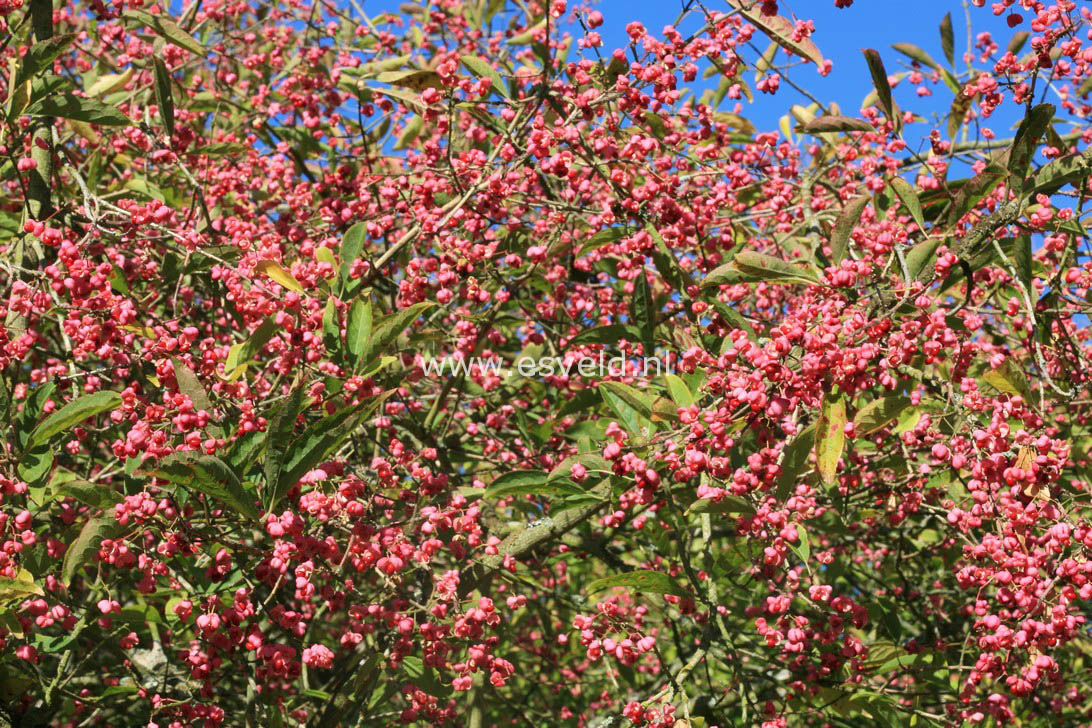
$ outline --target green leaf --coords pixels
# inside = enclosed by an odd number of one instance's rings
[[[612,381],[602,381],[598,386],[601,392],[608,392],[618,397],[642,416],[651,421],[655,398],[645,394],[630,386],[620,382]]]
[[[942,241],[935,238],[926,240],[915,245],[906,255],[907,271],[910,277],[910,281],[919,280],[927,269],[933,262],[935,252]]]
[[[367,228],[365,223],[361,222],[353,225],[343,236],[339,252],[340,264],[338,278],[338,289],[340,298],[347,301],[360,286],[360,281],[351,278],[350,271],[354,262],[361,257],[367,237]]]
[[[204,410],[211,416],[214,409],[205,388],[192,370],[180,359],[176,357],[171,359],[173,369],[177,386],[179,392],[189,397],[196,411]],[[222,432],[222,428],[215,427]]]
[[[421,315],[435,306],[434,302],[418,302],[407,308],[386,316],[373,324],[372,333],[361,360],[365,364],[382,355],[390,353],[389,349],[399,335]]]
[[[393,147],[394,150],[402,150],[408,148],[418,137],[423,127],[424,122],[422,117],[414,115],[405,125],[402,132]]]
[[[467,55],[461,57],[461,63],[465,67],[472,73],[480,78],[489,78],[491,81],[491,91],[511,100],[511,96],[506,83],[497,70],[496,71],[488,61],[480,57]]]
[[[918,46],[907,43],[897,43],[892,45],[893,49],[906,56],[933,70],[939,71],[940,67],[930,55]]]
[[[566,458],[552,469],[548,476],[549,482],[561,479],[568,479],[571,475],[571,469],[574,464],[580,464],[585,466],[590,473],[601,474],[611,475],[613,467],[611,463],[596,452],[589,452],[571,456]]]
[[[832,256],[835,263],[840,263],[846,256],[851,235],[870,199],[868,195],[862,195],[852,199],[847,202],[838,216],[834,224],[831,239]]]
[[[322,337],[326,353],[331,356],[341,354],[341,338],[339,320],[336,303],[331,296],[327,301],[324,311],[322,326]]]
[[[17,465],[17,473],[20,479],[31,485],[42,483],[50,473],[54,463],[54,449],[47,444],[24,451]]]
[[[162,14],[153,15],[142,10],[129,10],[125,13],[125,17],[132,18],[149,28],[169,42],[179,47],[203,57],[207,55],[205,48],[191,35],[177,25],[169,16]]]
[[[144,475],[158,477],[187,489],[191,489],[214,498],[231,507],[242,515],[255,519],[259,518],[259,513],[250,494],[244,490],[238,478],[228,465],[218,457],[190,451],[173,453],[161,459],[154,467],[141,471]]]
[[[890,84],[888,80],[887,73],[880,55],[875,49],[863,49],[862,51],[866,59],[876,92],[877,92],[881,107],[896,129],[900,129],[901,123],[892,96]]]
[[[1033,260],[1031,239],[1029,235],[1021,235],[1016,238],[1014,252],[1014,263],[1021,284],[1029,299],[1034,301],[1036,295],[1033,285]]]
[[[158,57],[154,57],[155,85],[155,95],[160,115],[169,136],[173,138],[175,127],[174,102],[172,88],[172,80],[169,72],[162,60]]]
[[[875,127],[867,121],[848,117],[829,115],[823,115],[815,118],[808,122],[797,127],[797,131],[813,134],[836,132],[848,132],[853,131],[870,132],[875,131]]]
[[[107,126],[128,126],[132,123],[127,116],[116,109],[94,99],[77,97],[69,91],[40,99],[23,111],[26,115],[64,118]]]
[[[0,576],[0,604],[21,601],[30,596],[44,596],[44,590],[33,581],[32,575],[24,569],[20,571],[15,579]]]
[[[1040,141],[1053,118],[1056,108],[1051,104],[1041,104],[1034,107],[1020,123],[1010,153],[1008,167],[1015,188],[1020,189],[1026,180],[1028,169],[1038,147]]]
[[[672,398],[679,407],[690,407],[696,403],[695,398],[686,384],[681,378],[674,374],[668,374],[664,375],[668,390]]]
[[[372,334],[372,308],[371,301],[358,297],[351,305],[348,316],[348,324],[346,330],[346,346],[351,357],[351,362],[354,369],[359,368],[364,363],[363,358]]]
[[[854,418],[855,429],[858,435],[869,435],[879,430],[892,421],[896,420],[899,416],[911,403],[908,398],[900,396],[891,396],[877,399],[870,402],[860,409]]]
[[[376,397],[365,405],[346,407],[325,417],[308,427],[288,448],[284,461],[284,466],[268,497],[267,510],[272,511],[275,506],[299,480],[345,442],[368,416],[378,408],[392,392],[388,391]]]
[[[978,378],[999,392],[1014,395],[1021,395],[1025,400],[1030,401],[1031,395],[1025,375],[1016,363],[1010,358],[1006,358],[998,368],[987,368]]]
[[[279,327],[272,317],[267,317],[248,339],[231,347],[225,361],[224,376],[234,379],[241,373],[241,368],[246,366],[262,349],[272,337]]]
[[[613,587],[625,587],[632,590],[646,593],[669,594],[681,597],[690,597],[691,593],[675,582],[669,575],[660,572],[648,570],[637,570],[629,572],[606,577],[595,580],[586,587],[586,592],[590,594]]]
[[[799,543],[790,544],[790,546],[803,563],[807,563],[810,558],[810,539],[808,533],[800,523],[794,524],[799,536]]]
[[[916,192],[913,188],[907,181],[900,177],[895,177],[890,180],[889,185],[900,200],[907,209],[921,231],[925,231],[925,224],[921,202]]]
[[[585,255],[606,245],[617,242],[631,234],[630,230],[623,226],[619,226],[603,229],[596,233],[583,242],[580,248],[580,254]]]
[[[814,424],[798,433],[794,439],[784,447],[782,460],[780,464],[781,470],[777,483],[777,497],[779,501],[784,501],[791,493],[795,484],[808,465],[809,457],[815,446],[815,439],[816,429]]]
[[[782,47],[796,55],[811,61],[821,68],[824,62],[822,55],[817,46],[809,39],[795,40],[795,24],[780,15],[769,16],[764,14],[759,5],[748,0],[728,0],[728,4],[737,10],[742,17],[755,26]]]
[[[642,417],[639,411],[632,406],[621,396],[610,389],[603,386],[605,382],[599,384],[597,389],[604,402],[615,412],[621,425],[631,434],[636,435],[641,434],[642,428]],[[643,422],[648,423],[647,418]]]
[[[726,496],[719,501],[708,498],[699,498],[693,502],[687,511],[688,515],[705,513],[718,514],[735,514],[752,515],[756,512],[754,506],[745,499],[739,496]]]
[[[74,479],[58,484],[53,489],[54,497],[70,498],[97,509],[108,509],[124,500],[124,496],[120,493],[107,485],[94,483],[80,479]]]
[[[558,479],[550,480],[550,476],[546,473],[541,471],[514,471],[500,475],[486,490],[483,497],[487,499],[495,499],[514,495],[531,494],[582,494],[584,490],[566,480]]]
[[[16,88],[44,72],[48,72],[52,69],[54,60],[68,49],[76,38],[76,33],[68,33],[32,43],[20,60],[19,65],[12,88]]]
[[[101,391],[74,399],[49,416],[34,429],[28,441],[27,450],[47,442],[53,437],[94,416],[118,408],[123,402],[120,394],[109,391]]]
[[[837,467],[843,451],[845,439],[846,411],[844,398],[839,394],[828,393],[824,398],[820,417],[816,427],[816,447],[817,469],[823,482],[828,485],[837,483]]]
[[[778,258],[752,251],[740,251],[732,261],[710,272],[702,283],[702,288],[716,285],[750,282],[817,284],[819,279],[814,270],[802,268]]]
[[[655,347],[655,341],[656,309],[653,302],[652,293],[643,269],[642,269],[634,282],[634,288],[630,303],[630,316],[634,323],[640,330],[645,356],[651,355]]]
[[[278,483],[288,449],[293,440],[293,434],[297,419],[302,410],[306,391],[304,386],[296,386],[282,404],[277,408],[269,419],[266,429],[264,460],[264,474],[267,487],[273,488]]]
[[[954,44],[954,35],[951,14],[949,11],[944,17],[940,25],[940,32],[942,48],[949,65],[954,67],[955,63]]]
[[[564,350],[576,345],[599,344],[617,344],[620,340],[635,341],[640,337],[640,331],[636,326],[616,324],[602,326],[585,329],[569,340],[565,345]]]
[[[103,512],[90,518],[84,525],[75,540],[68,547],[63,558],[61,581],[66,584],[71,584],[80,568],[90,563],[99,549],[102,540],[112,537],[119,530],[119,525],[112,512]]]

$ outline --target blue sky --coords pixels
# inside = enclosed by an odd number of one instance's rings
[[[939,27],[944,14],[951,12],[954,32],[957,70],[967,70],[961,55],[967,50],[967,25],[962,1],[956,0],[856,0],[850,9],[837,9],[833,0],[779,0],[779,12],[783,15],[814,20],[816,31],[813,39],[825,57],[833,61],[834,71],[824,79],[812,67],[793,69],[793,79],[824,102],[837,102],[845,115],[858,116],[861,102],[873,86],[861,49],[872,48],[880,51],[890,75],[903,70],[905,58],[890,48],[893,43],[914,43],[944,66]],[[664,26],[673,23],[679,15],[680,0],[602,0],[597,6],[607,19],[600,31],[607,51],[629,42],[624,30],[627,23],[637,19],[658,36]],[[761,129],[776,129],[778,120],[792,102],[807,105],[808,101],[784,84],[775,97],[756,98],[756,104],[743,112]],[[952,99],[950,92],[942,85],[937,86],[931,99],[919,100],[909,84],[903,83],[895,89],[895,98],[903,107],[924,114],[931,111],[946,114]],[[1003,49],[1011,33],[1003,17],[995,17],[988,8],[970,8],[973,33],[990,31]],[[728,4],[722,0],[705,3],[710,10],[728,10]],[[1007,124],[997,124],[994,130],[1001,137],[1010,136]],[[764,49],[768,43],[765,37],[757,37],[759,49]],[[916,129],[909,128],[906,135],[911,136]],[[918,130],[925,131],[925,125],[917,125]],[[1026,19],[1022,29],[1029,29]]]

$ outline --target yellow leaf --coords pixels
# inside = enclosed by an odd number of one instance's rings
[[[264,274],[285,288],[300,293],[304,292],[302,285],[285,269],[277,263],[268,259],[263,259],[256,264],[255,271]]]
[[[827,394],[824,398],[820,417],[816,433],[816,447],[817,469],[824,483],[830,485],[837,483],[837,467],[843,451],[845,438],[846,412],[845,402],[841,394]]]
[[[96,97],[105,95],[113,92],[123,87],[132,77],[134,69],[130,68],[123,73],[119,74],[108,74],[100,77],[86,89],[87,96]]]

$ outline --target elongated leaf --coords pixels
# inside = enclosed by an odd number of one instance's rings
[[[343,353],[341,346],[341,335],[339,325],[339,320],[336,303],[333,298],[329,298],[324,309],[322,336],[324,346],[328,355],[333,356]]]
[[[203,57],[207,55],[205,48],[191,35],[177,25],[170,17],[163,14],[154,15],[140,10],[127,10],[125,16],[134,19],[149,28],[169,42],[179,47]]]
[[[628,385],[614,381],[605,381],[599,383],[599,389],[611,393],[620,398],[628,405],[644,417],[651,420],[655,398],[643,393]]]
[[[907,181],[900,177],[895,177],[890,180],[889,184],[896,195],[906,208],[921,230],[925,231],[925,224],[921,202],[916,192],[913,188]]]
[[[940,32],[942,48],[949,65],[954,67],[955,62],[954,45],[954,35],[951,14],[949,11],[944,17],[940,25]]]
[[[282,266],[273,260],[263,259],[256,264],[254,269],[257,273],[265,275],[286,289],[300,293],[304,293],[304,289],[297,279]]]
[[[734,8],[748,21],[785,49],[822,67],[824,62],[822,55],[817,46],[811,40],[806,38],[799,41],[794,39],[795,27],[793,23],[782,16],[776,15],[770,16],[764,15],[760,5],[749,0],[728,0],[728,4]]]
[[[999,392],[1009,394],[1018,394],[1026,400],[1030,399],[1030,392],[1026,376],[1016,363],[1011,359],[1005,359],[998,368],[987,368],[981,375],[979,379]]]
[[[566,480],[556,479],[551,481],[546,473],[539,471],[517,471],[503,475],[495,480],[486,490],[483,497],[487,499],[496,499],[516,495],[532,494],[539,495],[547,495],[551,494],[566,495],[584,494],[583,489]]]
[[[243,488],[239,480],[230,467],[219,457],[188,451],[174,453],[163,458],[155,466],[141,471],[145,475],[159,477],[184,488],[202,493],[216,499],[229,506],[239,513],[250,518],[257,519],[259,514],[252,497]]]
[[[689,387],[678,375],[668,373],[664,375],[667,386],[672,399],[681,407],[689,407],[695,404],[696,400]]]
[[[348,315],[348,324],[346,330],[346,346],[350,355],[352,364],[355,368],[360,366],[372,333],[372,302],[359,298],[353,302]]]
[[[120,74],[107,74],[98,77],[86,90],[87,96],[96,97],[106,95],[124,87],[131,79],[134,73],[134,68],[130,67]]]
[[[266,444],[264,456],[264,471],[267,487],[274,487],[279,481],[284,462],[293,439],[293,434],[297,419],[303,408],[305,388],[297,385],[284,402],[277,408],[269,419],[266,429]]]
[[[407,122],[393,148],[395,150],[402,150],[408,148],[417,138],[423,128],[423,118],[415,115]]]
[[[547,21],[544,16],[542,19],[532,26],[528,27],[524,32],[516,35],[505,42],[510,45],[527,45],[534,42],[535,36],[537,32],[546,27]]]
[[[840,395],[828,393],[824,398],[820,417],[816,429],[816,447],[817,469],[824,484],[831,485],[837,482],[837,467],[843,451],[845,438],[846,411],[844,398]]]
[[[789,544],[800,559],[803,564],[809,562],[811,550],[810,545],[810,538],[807,532],[801,524],[797,523],[795,527],[797,531],[799,539],[798,543]]]
[[[624,587],[638,592],[662,594],[669,594],[681,597],[688,597],[692,595],[669,576],[661,572],[648,570],[636,570],[631,572],[605,577],[594,581],[587,586],[585,591],[590,594],[613,587]]]
[[[859,409],[854,419],[855,430],[858,435],[866,436],[877,431],[896,419],[911,403],[908,398],[900,396],[891,396],[876,399]]]
[[[172,365],[178,390],[189,397],[195,409],[199,411],[203,410],[211,414],[213,410],[213,406],[205,389],[193,371],[179,358],[171,358]]]
[[[598,390],[603,401],[615,412],[621,425],[630,433],[636,435],[641,434],[642,428],[642,415],[638,410],[628,403],[626,399],[607,387],[603,387],[601,382]],[[643,422],[649,422],[648,418],[644,418]]]
[[[652,293],[643,269],[634,282],[634,289],[630,302],[630,317],[641,333],[641,337],[645,356],[651,355],[655,347],[655,338],[656,310],[653,302]]]
[[[1020,283],[1030,299],[1034,301],[1037,296],[1033,287],[1033,260],[1031,239],[1029,235],[1022,235],[1016,238],[1013,254],[1014,262]]]
[[[489,78],[491,82],[491,90],[506,98],[512,99],[506,83],[497,70],[486,60],[480,57],[467,55],[461,58],[461,63],[465,67],[472,73],[480,78]]]
[[[107,126],[128,126],[132,123],[128,117],[116,109],[94,99],[78,97],[69,92],[41,98],[23,111],[26,115],[58,117]]]
[[[687,510],[688,515],[705,513],[720,514],[740,514],[750,516],[756,512],[754,506],[745,499],[738,496],[726,496],[719,501],[708,498],[698,498]]]
[[[154,57],[155,83],[155,95],[160,115],[169,136],[173,137],[175,126],[174,103],[171,76],[166,66],[160,58]]]
[[[443,89],[443,82],[438,72],[425,69],[408,69],[410,70],[390,71],[379,73],[376,77],[377,81],[417,92],[421,92],[428,88]]]
[[[1030,112],[1022,121],[1017,131],[1009,157],[1008,170],[1014,181],[1014,186],[1019,188],[1025,180],[1031,162],[1042,138],[1054,115],[1056,108],[1051,104],[1041,104],[1032,108]]]
[[[247,340],[231,347],[225,361],[224,376],[235,378],[240,373],[239,368],[244,366],[258,354],[279,328],[274,319],[270,317],[265,319]]]
[[[602,229],[584,241],[580,248],[581,255],[583,255],[620,240],[631,234],[630,230],[623,226]]]
[[[897,43],[892,45],[893,49],[931,69],[939,71],[940,66],[929,54],[919,47],[915,45],[907,43]]]
[[[76,38],[76,33],[67,33],[41,41],[37,41],[30,45],[26,52],[19,61],[19,65],[12,87],[18,87],[45,72],[49,72],[53,67],[53,61],[70,47]]]
[[[115,392],[104,391],[85,395],[69,402],[48,417],[34,429],[29,438],[27,449],[32,449],[46,442],[56,435],[98,414],[115,409],[123,404],[121,395]]]
[[[390,353],[389,349],[401,333],[421,315],[435,306],[433,302],[420,302],[383,318],[373,324],[372,333],[361,359],[365,364],[382,355]]]
[[[347,301],[359,286],[359,281],[355,280],[350,277],[351,266],[362,254],[367,235],[367,228],[365,223],[361,222],[354,225],[344,234],[339,253],[340,264],[338,278],[338,287],[339,295],[342,299]]]
[[[847,117],[828,115],[823,115],[815,118],[810,121],[799,126],[797,130],[812,134],[816,134],[832,132],[844,132],[855,131],[870,132],[876,130],[871,124],[864,120]]]
[[[888,118],[898,130],[901,121],[897,115],[886,70],[879,52],[873,49],[864,49],[863,51],[881,106]]]
[[[814,424],[798,433],[790,443],[784,447],[782,460],[780,464],[781,471],[777,483],[777,500],[783,500],[789,496],[801,475],[807,467],[810,456],[815,446],[815,439],[816,429]]]
[[[392,393],[388,391],[362,406],[350,406],[329,415],[308,427],[289,447],[284,460],[284,465],[275,485],[267,495],[267,510],[271,511],[290,489],[308,472],[313,469],[333,451],[342,445],[353,433],[386,399]]]
[[[119,529],[119,525],[112,512],[104,512],[92,517],[85,523],[77,537],[68,547],[64,556],[61,579],[63,583],[70,584],[80,568],[91,563],[94,556],[98,551],[103,540],[112,537]]]
[[[941,242],[939,239],[928,239],[915,245],[906,255],[907,270],[910,277],[910,282],[922,279],[926,271],[934,261],[935,253]]]
[[[780,283],[800,283],[811,284],[818,283],[818,277],[812,269],[804,268],[774,257],[752,251],[740,251],[732,261],[710,272],[702,283],[703,287],[728,283],[755,282]]]
[[[593,344],[617,344],[620,340],[636,341],[640,336],[640,331],[636,326],[616,324],[612,324],[583,330],[566,343],[565,348],[567,349],[573,346]]]
[[[848,201],[837,218],[833,228],[831,240],[832,256],[835,263],[840,263],[846,256],[851,235],[870,199],[868,195],[861,195]]]
[[[0,576],[0,603],[9,603],[23,600],[30,596],[45,596],[42,588],[34,582],[31,574],[25,570],[21,570],[15,579]]]
[[[94,508],[101,509],[107,509],[123,501],[125,496],[109,486],[80,479],[74,479],[62,483],[54,487],[53,491],[55,497],[66,498],[71,498]]]
[[[572,465],[579,464],[585,466],[589,472],[597,474],[611,474],[613,465],[599,454],[595,452],[588,452],[566,458],[552,469],[548,476],[549,481],[568,479],[571,475]]]

